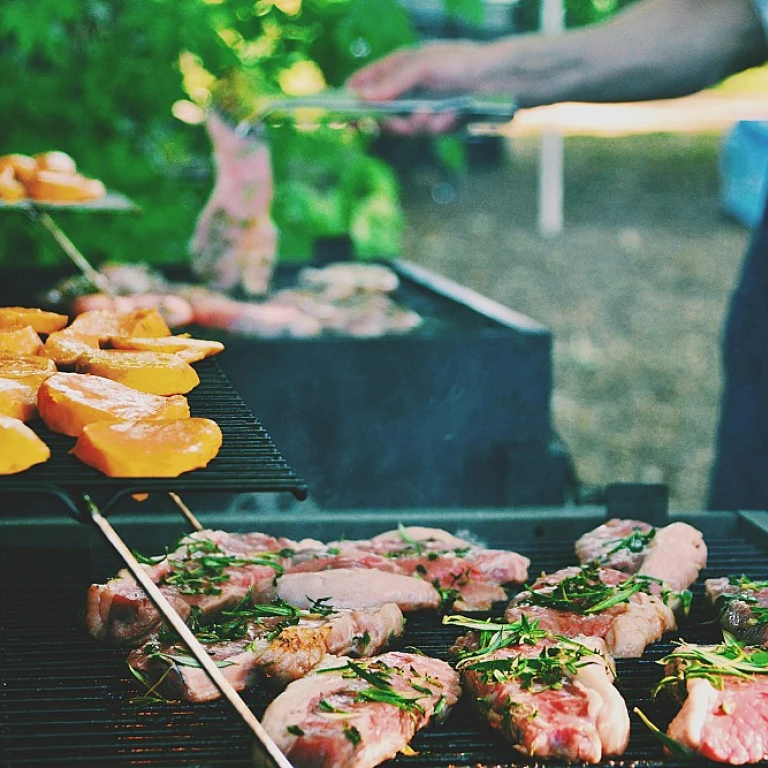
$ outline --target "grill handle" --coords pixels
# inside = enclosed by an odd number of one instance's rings
[[[252,732],[256,738],[253,749],[254,764],[264,768],[294,768],[275,744],[253,713],[217,667],[189,628],[168,602],[159,589],[151,580],[113,527],[101,513],[91,498],[86,495],[84,501],[93,522],[122,559],[129,570],[167,622],[177,633],[210,679],[229,702]]]

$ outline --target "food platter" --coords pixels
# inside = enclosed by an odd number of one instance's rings
[[[75,202],[62,202],[38,200],[27,198],[16,201],[9,201],[0,199],[0,212],[18,212],[32,214],[43,211],[51,213],[56,212],[112,213],[139,213],[141,210],[139,206],[123,194],[115,191],[108,191],[104,197],[94,200]]]

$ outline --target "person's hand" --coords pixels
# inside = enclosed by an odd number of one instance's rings
[[[480,73],[480,45],[469,42],[432,42],[419,47],[399,50],[363,68],[351,76],[347,82],[347,87],[356,92],[361,99],[369,101],[389,100],[414,94],[438,98],[464,94],[472,90]],[[451,129],[456,124],[456,115],[451,112],[430,113],[420,112],[408,117],[389,118],[385,127],[394,132],[404,134],[427,133],[441,133]]]

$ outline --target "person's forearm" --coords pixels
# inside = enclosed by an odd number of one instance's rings
[[[557,38],[548,38],[537,34],[504,39],[485,48],[473,88],[479,92],[513,92],[521,106],[534,106],[562,101],[627,101],[680,96],[700,90],[745,67],[761,63],[768,55],[765,39],[758,17],[749,0],[642,0],[606,23],[570,31]]]

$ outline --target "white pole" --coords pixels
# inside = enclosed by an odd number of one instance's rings
[[[563,209],[564,191],[563,168],[564,143],[562,134],[555,127],[545,127],[541,136],[539,159],[539,196],[538,207],[539,217],[538,224],[540,234],[545,237],[553,237],[561,233],[563,226]],[[542,0],[540,15],[540,28],[543,35],[553,36],[562,34],[564,27],[564,0]]]

